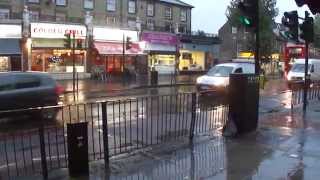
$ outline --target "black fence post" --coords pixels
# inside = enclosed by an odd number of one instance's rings
[[[196,115],[196,103],[197,105],[196,93],[192,93],[191,110],[191,121],[190,130],[189,139],[192,140],[193,140],[194,134],[195,125]]]
[[[107,116],[107,102],[102,102],[102,116],[103,130],[103,134],[104,150],[104,157],[105,165],[105,169],[108,173],[109,169],[109,150],[108,133]]]
[[[41,119],[41,124],[39,128],[39,132],[40,148],[41,157],[42,173],[43,179],[46,180],[48,179],[48,172],[47,163],[46,154],[45,145],[44,128],[44,124],[43,119],[41,116],[40,119],[41,117],[40,121]],[[40,111],[40,114],[42,114],[42,108]]]

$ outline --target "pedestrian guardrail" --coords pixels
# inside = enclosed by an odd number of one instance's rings
[[[303,81],[299,82],[291,83],[290,88],[292,92],[291,99],[291,108],[295,107],[293,106],[299,105],[303,103],[304,89],[304,82]],[[314,82],[309,84],[307,94],[307,100],[310,101],[315,100],[319,100],[320,96],[320,82]]]
[[[88,126],[88,151],[89,161],[92,161],[104,159],[107,167],[109,164],[109,158],[113,156],[142,149],[183,138],[192,140],[193,136],[221,129],[225,124],[228,118],[229,107],[224,101],[218,102],[213,99],[207,99],[201,100],[196,93],[180,93],[167,95],[146,96],[108,101],[35,108],[7,111],[0,112],[0,117],[6,119],[7,123],[2,123],[0,127],[0,179],[9,179],[12,177],[39,174],[46,178],[50,170],[68,167],[68,157],[67,124],[74,124],[82,122],[87,122]],[[55,119],[50,119],[40,118],[39,114],[49,112],[55,112]],[[15,122],[7,122],[13,120]]]

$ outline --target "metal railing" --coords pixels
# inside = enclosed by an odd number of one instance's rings
[[[302,82],[296,82],[291,84],[291,88],[290,88],[292,92],[291,99],[291,108],[292,108],[297,105],[299,105],[303,103],[304,89],[304,82],[300,81]],[[320,98],[320,82],[314,82],[309,85],[307,96],[307,100],[310,101],[315,100],[319,100]]]
[[[205,102],[201,102],[195,93],[179,93],[179,94],[148,96],[144,96],[135,98],[121,99],[99,102],[80,104],[75,104],[53,107],[48,107],[0,112],[0,115],[10,113],[18,114],[35,113],[56,112],[55,120],[50,120],[40,119],[35,116],[28,121],[21,121],[1,124],[0,141],[0,178],[7,179],[11,177],[37,174],[41,174],[45,177],[50,170],[68,167],[67,124],[82,122],[88,122],[88,137],[89,161],[104,159],[108,166],[109,157],[137,150],[183,138],[188,138],[192,139],[194,135],[200,135],[200,134],[221,129],[228,119],[228,105],[218,102],[212,103],[212,101]]]

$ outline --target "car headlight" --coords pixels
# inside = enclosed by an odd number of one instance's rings
[[[290,81],[292,80],[292,78],[291,74],[288,74],[287,76],[287,80]]]
[[[200,78],[199,76],[196,81],[197,84],[201,84],[202,80],[201,76]]]

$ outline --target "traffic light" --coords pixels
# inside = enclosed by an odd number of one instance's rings
[[[320,5],[319,0],[295,0],[297,5],[300,7],[306,4],[309,8],[313,14],[320,13]]]
[[[131,40],[131,37],[127,37],[126,40],[126,50],[128,50],[132,48],[132,44],[133,44]]]
[[[293,11],[289,12],[285,12],[283,17],[282,20],[282,24],[287,27],[288,31],[287,29],[286,34],[288,38],[297,42],[299,41],[299,36],[298,38],[299,32],[299,26],[298,15],[297,11]]]
[[[257,12],[258,3],[257,5],[258,1],[256,0],[245,0],[240,2],[239,1],[238,7],[240,11],[240,15],[239,19],[241,23],[242,24],[247,27],[255,27],[256,23],[256,19],[258,16],[258,10]]]
[[[309,17],[309,13],[307,12],[306,11],[305,19],[303,23],[302,23],[300,27],[301,31],[300,38],[304,40],[308,43],[312,43],[314,40],[314,21],[312,17]]]
[[[72,48],[71,47],[71,36],[72,35],[68,34],[63,35],[65,36],[64,43],[64,47],[68,49]]]

